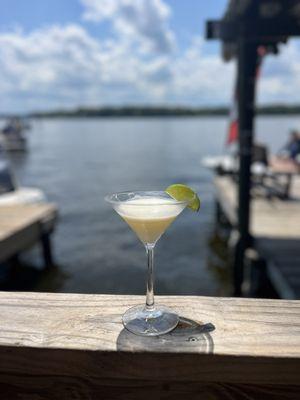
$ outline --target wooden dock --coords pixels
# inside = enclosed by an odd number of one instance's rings
[[[14,257],[39,242],[41,243],[46,266],[50,266],[52,263],[50,240],[50,235],[54,228],[57,215],[57,209],[55,205],[47,203],[29,205],[22,205],[0,206],[0,263]]]
[[[170,399],[232,399],[300,399],[300,301],[199,297],[193,296],[157,297],[157,302],[175,308],[181,316],[180,324],[173,332],[159,337],[147,338],[133,335],[124,329],[121,322],[121,315],[130,307],[145,302],[144,296],[58,294],[1,292],[0,297],[0,378],[1,400],[13,399],[86,400],[103,399],[107,400]]]
[[[281,200],[278,198],[253,198],[251,202],[251,210],[250,233],[254,240],[253,247],[266,262],[268,276],[271,282],[281,297],[289,299],[300,299],[300,177],[294,177],[291,189],[291,200]],[[217,201],[223,213],[234,230],[237,224],[237,187],[234,181],[228,176],[216,176],[215,181]]]

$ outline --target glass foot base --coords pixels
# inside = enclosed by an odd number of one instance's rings
[[[152,310],[147,310],[144,305],[142,306],[136,306],[129,309],[124,314],[122,319],[124,327],[134,334],[145,336],[156,336],[164,334],[171,331],[177,326],[179,319],[178,315],[172,310],[164,306],[158,305]]]

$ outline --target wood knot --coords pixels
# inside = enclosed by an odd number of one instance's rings
[[[192,336],[188,338],[187,341],[190,342],[195,342],[199,341],[199,338]]]

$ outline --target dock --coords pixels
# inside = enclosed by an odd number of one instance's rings
[[[128,308],[145,302],[144,296],[1,292],[0,297],[1,323],[0,328],[0,377],[1,399],[39,399],[66,400],[73,399],[90,400],[103,399],[107,400],[150,399],[250,399],[298,399],[300,391],[299,371],[300,367],[300,300],[270,300],[184,296],[157,296],[157,302],[176,309],[181,317],[179,325],[172,333],[153,338],[133,335],[123,328],[120,317]]]
[[[249,232],[253,240],[252,247],[257,253],[261,260],[265,260],[267,275],[280,297],[288,299],[300,299],[300,188],[300,177],[294,176],[292,183],[290,200],[284,200],[277,198],[253,197],[251,202]],[[216,192],[217,203],[219,208],[231,226],[234,231],[238,225],[237,208],[237,186],[233,179],[228,176],[216,176],[214,181]]]
[[[41,243],[45,265],[47,268],[53,264],[50,240],[50,236],[54,228],[57,217],[57,209],[54,204],[46,203],[35,204],[0,206],[0,263],[18,256],[21,252],[28,249],[37,243]]]

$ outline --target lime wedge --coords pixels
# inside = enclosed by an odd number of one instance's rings
[[[174,184],[170,186],[164,191],[168,194],[173,198],[178,201],[189,200],[188,207],[194,211],[199,211],[200,207],[200,200],[197,194],[189,187],[183,184]]]

